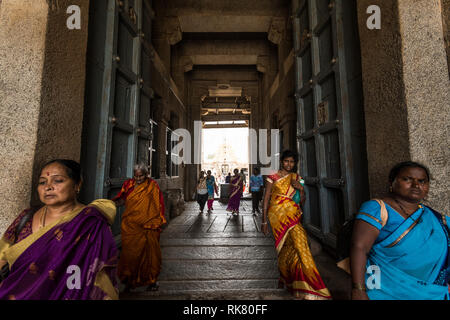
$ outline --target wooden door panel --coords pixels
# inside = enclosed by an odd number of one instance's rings
[[[131,29],[127,23],[120,19],[118,29],[118,37],[117,54],[120,58],[120,62],[122,66],[130,70],[133,70],[133,53],[134,39],[136,35],[132,29]]]
[[[140,161],[150,164],[150,151],[152,138],[151,109],[151,101],[153,94],[150,83],[151,63],[151,54],[143,49],[144,45],[150,46],[152,17],[151,0],[96,0],[95,4],[91,2],[90,32],[89,39],[98,39],[97,32],[104,32],[104,42],[91,44],[88,49],[88,56],[100,61],[99,57],[103,57],[102,68],[92,68],[91,73],[98,74],[101,69],[102,76],[91,76],[90,79],[96,79],[95,92],[87,96],[86,113],[101,120],[88,122],[91,128],[85,129],[84,144],[97,146],[96,153],[83,158],[84,164],[90,174],[89,180],[95,180],[95,187],[84,198],[113,198],[120,190],[122,183],[133,174],[132,169],[135,163]],[[120,217],[123,210],[119,208],[113,228],[114,235],[120,233]],[[102,7],[107,8],[106,14],[99,11]],[[82,147],[88,151],[94,148]]]
[[[112,136],[111,148],[110,159],[110,163],[109,178],[114,179],[126,178],[128,175],[128,167],[129,169],[128,157],[130,145],[130,135],[128,132],[124,132],[120,130],[114,130]]]
[[[343,222],[355,212],[349,212],[362,202],[361,196],[365,192],[359,192],[360,198],[355,197],[351,186],[359,185],[363,189],[367,189],[366,180],[353,173],[353,167],[364,168],[365,154],[354,154],[351,150],[360,150],[356,145],[361,142],[353,139],[356,129],[360,133],[361,123],[351,123],[349,119],[355,119],[359,117],[350,117],[349,111],[361,114],[360,96],[349,97],[347,70],[351,70],[353,78],[356,70],[361,70],[360,65],[353,65],[359,61],[352,60],[346,56],[354,57],[360,55],[359,46],[350,41],[359,41],[356,34],[349,28],[350,24],[343,26],[343,17],[352,16],[356,26],[356,1],[330,0],[293,0],[294,16],[293,22],[295,59],[296,99],[298,114],[297,143],[300,155],[300,171],[304,178],[307,199],[304,210],[304,224],[315,235],[331,246],[335,246],[337,233]],[[347,14],[350,9],[354,14]],[[361,116],[358,121],[364,121]],[[367,175],[365,171],[360,175]]]
[[[125,77],[118,72],[116,72],[115,91],[114,107],[113,108],[114,112],[113,116],[119,121],[127,123],[130,123],[132,96],[133,88],[134,84],[129,82]]]

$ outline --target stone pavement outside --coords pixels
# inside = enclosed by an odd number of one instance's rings
[[[120,295],[121,299],[145,300],[158,299],[199,299],[206,300],[211,299],[236,300],[293,299],[285,289],[277,289],[279,275],[273,237],[271,234],[266,236],[260,232],[261,215],[253,216],[251,210],[251,201],[242,200],[239,216],[233,216],[226,210],[226,205],[215,200],[213,212],[200,214],[197,202],[187,202],[185,210],[179,217],[173,218],[161,234],[162,268],[159,278],[159,290],[155,292],[146,292],[144,287],[138,288],[129,293]],[[320,244],[310,238],[310,247],[320,273],[334,299],[349,299],[351,283],[348,274],[336,267],[334,259],[321,250]]]

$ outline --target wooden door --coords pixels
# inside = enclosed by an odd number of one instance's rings
[[[133,176],[133,166],[141,161],[149,166],[151,162],[153,132],[156,123],[151,119],[151,103],[153,96],[151,85],[150,69],[152,57],[150,41],[151,37],[151,21],[153,16],[151,2],[146,0],[91,0],[90,15],[88,53],[88,65],[86,87],[86,103],[84,129],[82,163],[87,172],[83,197],[86,202],[96,198],[113,198],[119,191],[124,181]],[[120,233],[120,216],[122,209],[118,213],[113,229],[114,234]]]
[[[367,167],[364,126],[359,41],[357,31],[356,0],[294,0],[293,5],[293,20],[296,79],[296,101],[298,113],[297,138],[300,157],[299,169],[305,180],[307,199],[304,210],[304,224],[310,232],[332,247],[336,247],[336,237],[341,226],[358,208],[368,196]]]

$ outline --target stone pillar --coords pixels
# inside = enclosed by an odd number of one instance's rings
[[[70,158],[78,161],[80,157],[82,121],[83,117],[88,19],[89,13],[89,0],[76,1],[80,9],[81,29],[68,30],[66,23],[69,16],[65,11],[73,3],[68,0],[51,1],[37,0],[2,0],[0,8],[0,54],[1,58],[0,63],[0,96],[2,128],[7,131],[0,133],[3,138],[0,146],[2,157],[0,171],[0,195],[3,205],[0,209],[0,232],[3,232],[14,216],[30,205],[30,201],[36,201],[35,187],[41,165],[48,160],[56,158]]]
[[[163,62],[166,68],[166,70],[171,71],[171,47],[177,43],[182,40],[182,33],[178,17],[156,17],[153,24],[152,37],[152,41],[159,56]]]
[[[417,0],[413,6],[409,0],[388,1],[376,0],[361,0],[357,2],[359,31],[360,36],[366,134],[370,191],[371,197],[377,196],[388,190],[388,172],[395,163],[407,160],[420,161],[429,167],[433,176],[430,194],[430,202],[436,209],[445,211],[449,204],[449,156],[448,150],[450,114],[448,104],[450,100],[448,70],[444,46],[440,0]],[[381,29],[368,30],[366,23],[369,16],[366,12],[369,5],[378,5],[381,10]]]
[[[421,0],[415,1],[413,6],[409,0],[398,0],[400,31],[402,39],[403,77],[405,91],[405,100],[406,104],[410,154],[412,159],[427,164],[432,174],[432,180],[429,197],[433,207],[449,214],[448,210],[450,203],[450,157],[449,143],[450,139],[450,85],[446,52],[445,50],[440,0]]]
[[[46,0],[29,0],[25,1],[3,0],[0,4],[0,63],[0,106],[0,120],[2,124],[0,130],[1,141],[0,146],[0,200],[2,204],[0,208],[0,233],[2,234],[19,212],[29,206],[31,191],[32,174],[38,127],[38,122],[41,99],[42,71],[44,64],[44,54],[48,8]]]
[[[80,159],[83,118],[85,85],[89,11],[89,0],[76,1],[76,3],[80,8],[80,29],[68,29],[66,22],[69,16],[66,9],[74,3],[70,0],[60,0],[52,2],[57,5],[51,5],[48,16],[44,66],[42,76],[41,101],[34,166],[33,185],[37,184],[39,170],[42,164],[54,158],[66,158],[79,161]]]

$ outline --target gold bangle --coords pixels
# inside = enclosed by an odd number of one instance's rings
[[[366,291],[366,288],[364,284],[353,283],[352,285],[352,289],[356,289],[362,291]]]

